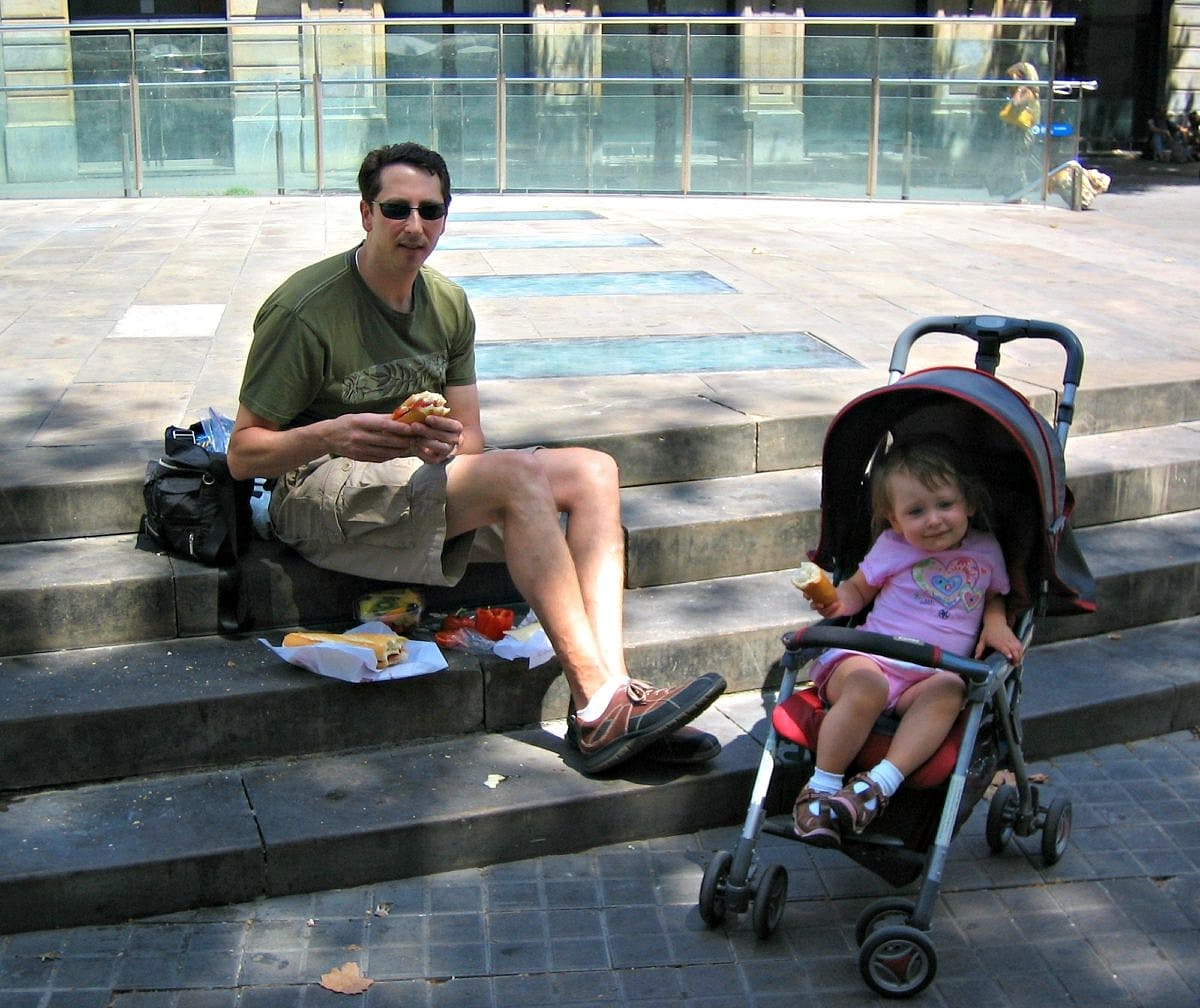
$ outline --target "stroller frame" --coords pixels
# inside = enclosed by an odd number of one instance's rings
[[[1047,866],[1057,862],[1066,849],[1071,827],[1071,803],[1064,795],[1045,801],[1039,788],[1031,782],[1022,750],[1020,718],[1021,668],[994,653],[979,660],[956,655],[924,642],[855,630],[826,621],[784,634],[781,678],[775,712],[794,694],[800,673],[816,651],[835,646],[954,672],[964,680],[965,700],[961,739],[951,773],[943,785],[945,796],[932,841],[924,857],[924,877],[915,900],[890,896],[871,903],[856,923],[860,973],[865,983],[883,997],[909,997],[928,987],[937,972],[936,953],[928,935],[952,839],[1003,764],[1014,780],[996,787],[987,813],[986,838],[992,852],[1002,852],[1014,836],[1029,837],[1041,831],[1041,856]],[[752,787],[749,806],[734,851],[717,850],[705,871],[698,900],[699,914],[709,927],[718,927],[728,915],[751,911],[757,937],[767,939],[784,916],[788,876],[782,865],[760,862],[756,847],[760,832],[800,842],[790,826],[769,821],[767,811],[771,782],[784,745],[798,744],[782,736],[772,720]],[[1067,360],[1054,431],[1038,417],[1059,456],[1066,443],[1083,363],[1083,348],[1074,333],[1055,323],[980,316],[926,318],[910,325],[898,338],[889,367],[889,388],[902,378],[913,342],[930,332],[960,334],[977,342],[975,369],[994,377],[1001,344],[1021,338],[1051,339],[1063,347]],[[1089,611],[1090,574],[1070,543],[1063,553],[1082,589],[1075,589],[1052,576],[1044,577],[1017,618],[1013,631],[1026,649],[1032,640],[1035,613],[1046,612],[1053,588],[1068,601],[1055,612]],[[843,836],[842,851],[852,857],[873,849],[884,856],[918,857],[901,839],[884,835],[873,824],[862,836]],[[984,730],[999,743],[985,757],[977,754],[977,745]],[[1064,512],[1045,533],[1052,538],[1070,532]],[[1066,512],[1071,503],[1064,483],[1056,492],[1066,496]],[[917,876],[888,880],[902,886]],[[888,878],[864,859],[863,865]]]

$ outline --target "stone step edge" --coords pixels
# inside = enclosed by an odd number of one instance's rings
[[[730,654],[740,668],[753,667],[757,676],[776,659],[778,633],[793,621],[813,618],[790,583],[786,570],[626,591],[626,652],[637,675],[668,682]],[[1090,557],[1099,592],[1097,613],[1039,622],[1039,639],[1051,640],[1116,630],[1138,623],[1193,616],[1200,597],[1195,588],[1200,558],[1200,509],[1080,530],[1077,538],[1084,557]],[[215,572],[189,564],[192,572],[177,585],[161,577],[153,585],[167,606],[186,606],[194,627],[186,636],[206,636],[216,631]],[[83,637],[77,642],[67,641],[55,647],[30,647],[13,651],[18,656],[96,644],[130,644],[136,641],[168,641],[181,637],[172,610],[161,633],[97,641],[85,613],[72,618],[69,608],[61,603],[54,612],[67,628],[78,627]],[[9,592],[9,607],[24,624],[33,627],[42,616],[36,595],[24,596],[25,613],[16,609],[23,596]],[[106,599],[112,599],[120,581],[106,584]]]
[[[630,586],[635,588],[770,569],[763,561],[773,561],[780,550],[762,546],[733,569],[722,570],[716,559],[694,577],[669,557],[679,552],[664,545],[694,535],[693,529],[710,528],[716,536],[732,522],[755,520],[766,531],[784,521],[783,539],[792,551],[818,535],[820,482],[819,467],[678,482],[665,491],[660,487],[628,488],[622,503],[622,516],[629,535]],[[1100,443],[1091,443],[1075,477],[1067,469],[1079,502],[1077,528],[1199,507],[1200,425],[1176,425],[1173,437],[1160,434],[1149,443],[1124,444],[1120,453],[1106,435],[1099,435]],[[14,557],[0,583],[17,578],[27,582],[27,571],[36,571],[39,556],[54,560],[54,585],[70,584],[72,567],[64,552],[126,541],[121,534],[0,544],[0,553]],[[277,544],[255,543],[253,553],[281,555],[287,551]],[[756,513],[750,504],[762,500],[765,492],[771,513]],[[153,577],[156,570],[145,561],[136,572],[139,578]],[[1141,462],[1113,463],[1107,460],[1118,454],[1129,454]],[[93,564],[74,565],[86,577],[93,576]],[[192,566],[185,563],[177,568],[182,575]],[[180,622],[180,632],[188,633],[186,621]],[[161,557],[158,566],[165,569],[168,558]],[[734,552],[719,548],[718,555]]]
[[[724,696],[696,722],[722,739],[726,749],[707,769],[689,772],[663,770],[642,761],[606,777],[584,777],[561,739],[561,722],[507,735],[478,735],[425,745],[254,765],[235,770],[135,780],[21,797],[0,809],[0,841],[11,854],[0,877],[0,933],[115,922],[129,918],[412,876],[742,822],[759,757],[771,694],[746,693]],[[1030,761],[1180,730],[1200,723],[1200,684],[1190,672],[1192,647],[1200,621],[1195,619],[1054,646],[1046,671],[1026,670],[1024,697],[1025,756]],[[786,769],[775,775],[780,792],[790,777]],[[1073,677],[1077,689],[1062,689]]]
[[[785,468],[819,463],[825,429],[841,407],[858,393],[884,384],[883,377],[841,376],[830,386],[806,390],[811,403],[807,410],[796,406],[795,379],[786,372],[754,374],[751,383],[737,372],[714,377],[685,396],[664,389],[660,380],[637,376],[619,381],[608,396],[598,398],[598,411],[573,411],[585,417],[577,430],[551,439],[523,410],[488,426],[492,443],[504,446],[571,444],[590,446],[611,453],[620,465],[624,485],[631,486]],[[158,445],[102,445],[20,449],[6,452],[0,494],[13,502],[0,524],[0,542],[113,534],[135,529],[141,510],[139,489],[146,462],[155,456]],[[1186,364],[1181,377],[1166,379],[1153,375],[1082,388],[1077,404],[1074,437],[1200,420],[1200,380]],[[1057,390],[1043,369],[1017,368],[1004,377],[1044,413],[1053,409]],[[687,468],[695,453],[686,444],[697,431],[705,438],[705,474]]]

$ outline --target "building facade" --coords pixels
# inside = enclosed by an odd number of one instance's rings
[[[871,5],[847,0],[334,0],[0,0],[0,53],[6,182],[36,180],[54,164],[77,175],[129,172],[128,165],[185,168],[190,162],[234,165],[243,173],[267,173],[282,162],[309,164],[313,149],[358,152],[396,124],[425,117],[439,146],[452,153],[466,147],[454,133],[475,123],[482,134],[499,131],[507,152],[540,146],[583,151],[588,164],[618,164],[626,144],[629,163],[650,172],[629,184],[674,192],[676,183],[657,181],[642,146],[671,179],[695,153],[725,164],[726,179],[712,191],[738,191],[737,164],[757,166],[760,192],[774,167],[808,158],[814,137],[836,154],[837,137],[820,137],[821,121],[837,123],[842,95],[792,81],[860,76],[870,51],[850,37],[862,27],[771,21],[771,14],[814,18],[1071,17],[1048,47],[1012,26],[942,36],[929,23],[896,28],[892,77],[906,76],[903,35],[912,35],[913,67],[928,63],[936,76],[997,77],[1007,57],[1034,61],[1043,79],[1097,81],[1071,125],[1072,143],[1086,151],[1138,147],[1147,140],[1146,122],[1160,104],[1179,114],[1192,109],[1200,81],[1200,0],[879,0]],[[496,45],[472,45],[471,18],[534,18],[554,28],[528,30],[523,61],[502,68],[514,78],[537,77],[541,82],[508,92],[514,102],[528,101],[536,133],[519,135],[525,120],[517,114],[506,133],[485,85],[474,95],[469,80],[496,76]],[[960,120],[978,111],[954,100],[954,87],[938,86],[933,100],[908,103],[926,118],[913,148],[893,135],[893,149],[916,165],[940,149],[946,163],[975,138]],[[729,102],[730,88],[699,89],[684,102],[668,82],[681,74],[680,40],[669,27],[619,25],[620,18],[761,18],[763,25],[713,26],[711,53],[687,39],[688,74],[756,79]],[[653,136],[630,139],[611,127],[622,86],[607,80],[627,54],[630,80],[641,74],[664,82],[648,84],[640,105],[652,106]],[[462,18],[462,26],[424,28],[442,35],[406,34],[397,19]],[[692,132],[679,130],[682,107],[710,124],[690,150]],[[580,14],[614,21],[606,28],[602,69],[594,22],[567,28]],[[3,32],[5,25],[91,25],[87,31]],[[108,22],[154,23],[131,44],[129,31],[97,29]],[[597,180],[567,174],[565,188],[594,188]],[[733,135],[746,149],[732,157],[720,138]],[[317,102],[321,136],[304,135]],[[866,170],[865,189],[872,196],[878,151]],[[592,133],[608,108],[608,134],[600,141]],[[295,23],[320,24],[319,45]],[[139,86],[116,93],[113,85],[132,76]],[[305,87],[322,75],[337,82],[330,88]],[[454,102],[461,106],[454,117],[432,110]],[[392,18],[386,30],[371,31],[370,21]],[[206,29],[199,19],[236,23]],[[477,177],[480,189],[493,187],[485,171]],[[434,93],[437,78],[457,82]],[[781,180],[777,192],[796,191]]]

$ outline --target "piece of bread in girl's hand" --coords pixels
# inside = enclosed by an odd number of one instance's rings
[[[810,601],[822,605],[827,605],[838,600],[836,590],[825,572],[816,563],[804,562],[800,566],[795,575],[791,579],[794,586],[803,592]]]
[[[411,395],[393,412],[392,419],[404,423],[413,423],[420,422],[432,415],[446,416],[451,412],[442,394],[430,391],[421,391]]]

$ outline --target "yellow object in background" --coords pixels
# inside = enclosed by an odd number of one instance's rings
[[[398,632],[410,631],[416,628],[422,616],[424,606],[423,597],[411,587],[370,593],[359,598],[356,604],[356,617],[362,622],[378,620]]]
[[[1006,122],[1027,129],[1032,128],[1034,121],[1034,113],[1029,106],[1016,107],[1012,102],[1007,102],[998,115]]]

